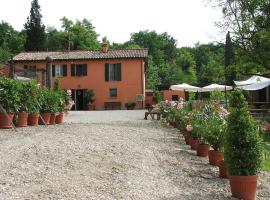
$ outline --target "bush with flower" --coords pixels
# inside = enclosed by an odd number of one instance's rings
[[[205,116],[205,122],[204,126],[203,136],[206,142],[209,143],[212,148],[216,151],[220,151],[223,149],[224,143],[225,133],[226,135],[227,121],[228,111],[219,104],[210,101],[206,106],[205,104],[205,113],[204,118]]]

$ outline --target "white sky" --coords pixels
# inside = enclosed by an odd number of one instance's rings
[[[96,32],[101,35],[99,39],[105,36],[112,42],[117,42],[121,43],[129,40],[131,33],[143,30],[154,30],[160,33],[166,32],[170,35],[177,39],[179,47],[184,46],[194,46],[195,42],[206,43],[222,39],[220,30],[213,24],[221,19],[221,10],[206,6],[205,0],[38,0],[41,7],[41,12],[43,16],[43,22],[46,26],[49,25],[59,28],[61,24],[59,19],[65,16],[72,20],[85,18],[89,19],[96,28]],[[16,30],[21,30],[30,12],[31,0],[0,0],[0,19],[10,23]]]

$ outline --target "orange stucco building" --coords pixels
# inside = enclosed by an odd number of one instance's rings
[[[0,63],[0,77],[8,77],[9,73],[9,67],[5,64]]]
[[[46,58],[48,57],[52,58],[52,72],[53,80],[58,77],[62,89],[68,89],[72,90],[72,96],[75,103],[74,110],[84,110],[86,107],[84,96],[86,89],[92,89],[95,93],[95,100],[94,105],[97,110],[107,109],[123,109],[126,102],[136,102],[136,109],[144,108],[145,82],[145,71],[148,53],[147,49],[135,49],[113,50],[109,50],[107,45],[103,45],[102,51],[78,51],[56,52],[24,52],[17,55],[13,58],[15,69],[15,71],[21,71],[25,70],[24,75],[35,75],[41,82],[43,81],[46,68]]]

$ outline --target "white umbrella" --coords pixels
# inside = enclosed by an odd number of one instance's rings
[[[209,85],[202,88],[202,92],[206,92],[217,91],[223,91],[232,90],[232,86],[221,85],[217,84],[214,83],[214,84]]]
[[[201,88],[199,87],[194,86],[184,83],[182,84],[177,85],[173,85],[169,88],[172,90],[186,91],[191,92],[201,92]]]
[[[270,82],[270,79],[268,78],[267,78],[260,76],[252,76],[252,77],[244,81],[234,81],[237,86],[240,86],[254,84],[259,83]]]
[[[240,88],[244,90],[248,90],[253,91],[262,89],[269,86],[270,84],[270,79],[268,78],[267,78],[260,76],[253,76],[247,80],[243,81],[234,81],[236,85],[237,85],[239,89]]]

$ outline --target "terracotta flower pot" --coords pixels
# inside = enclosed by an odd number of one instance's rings
[[[186,135],[184,135],[184,138],[187,146],[188,145],[190,144],[190,136]]]
[[[12,128],[12,123],[14,115],[15,114],[8,113],[9,118],[8,119],[4,113],[0,113],[0,129],[8,129]]]
[[[206,144],[198,144],[197,147],[197,156],[203,157],[207,157],[210,149],[210,145]]]
[[[51,122],[50,121],[51,113],[43,113],[42,113],[40,118],[39,116],[39,125],[45,125],[44,122],[41,120],[41,116],[47,125]]]
[[[219,177],[222,178],[228,178],[227,171],[227,165],[224,160],[220,160],[219,162],[218,160],[219,173]]]
[[[51,125],[55,125],[56,114],[55,113],[51,113],[50,120],[49,124]]]
[[[190,144],[191,150],[197,150],[197,148],[199,141],[198,139],[195,139],[191,137],[190,140]]]
[[[211,150],[209,152],[209,164],[214,166],[218,166],[218,161],[223,160],[224,160],[224,156],[223,152],[219,151]]]
[[[29,114],[28,119],[28,125],[31,126],[37,126],[38,124],[39,118],[39,114]]]
[[[58,113],[60,114],[56,115],[55,122],[57,124],[62,124],[64,120],[64,113]]]
[[[18,119],[16,125],[16,127],[26,127],[28,123],[28,113],[26,112],[19,112],[18,115]]]
[[[258,176],[230,176],[229,179],[231,188],[232,196],[239,199],[250,200],[255,200],[256,198],[256,192],[257,188]]]

